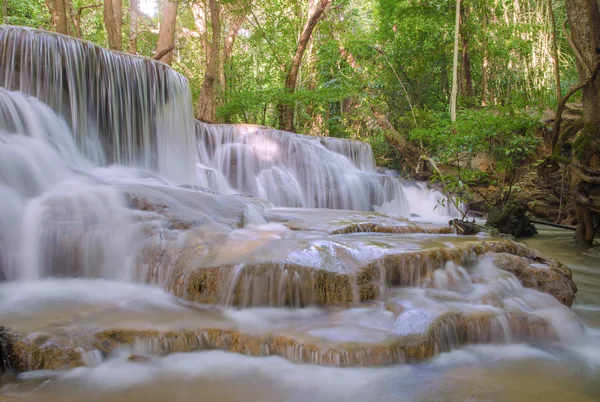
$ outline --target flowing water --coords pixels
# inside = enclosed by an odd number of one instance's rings
[[[190,92],[185,79],[161,63],[104,50],[83,41],[29,29],[0,26],[0,369],[0,401],[350,401],[445,401],[600,400],[600,263],[574,247],[569,231],[542,228],[539,236],[526,242],[546,256],[567,263],[579,288],[573,307],[571,282],[563,266],[518,244],[484,236],[455,236],[446,225],[426,222],[447,220],[455,211],[438,207],[443,196],[422,183],[403,182],[392,173],[378,174],[369,145],[346,140],[304,136],[255,126],[208,125],[193,120]],[[535,290],[549,284],[549,294]]]

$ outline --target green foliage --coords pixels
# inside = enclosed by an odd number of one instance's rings
[[[514,193],[514,179],[516,169],[532,159],[541,141],[535,134],[539,127],[539,119],[533,115],[506,107],[475,110],[462,110],[455,124],[451,124],[444,113],[430,115],[427,126],[410,131],[410,139],[421,141],[439,163],[452,167],[452,172],[444,174],[437,172],[432,176],[432,181],[442,183],[445,193],[463,203],[469,201],[473,196],[472,187],[485,184],[500,186],[504,195],[500,202],[507,202]],[[471,163],[480,154],[486,155],[496,167],[489,171],[481,170]]]
[[[3,15],[3,23],[5,24],[29,26],[31,27],[48,29],[51,24],[51,16],[43,0],[5,0],[7,15]]]
[[[421,141],[428,150],[437,157],[439,161],[445,164],[459,165],[481,153],[485,153],[491,156],[508,170],[524,162],[532,156],[541,141],[534,135],[539,126],[538,117],[522,112],[518,112],[508,106],[491,109],[471,109],[463,110],[459,113],[456,124],[451,124],[446,113],[431,113],[424,125],[411,131],[409,136],[412,140]]]

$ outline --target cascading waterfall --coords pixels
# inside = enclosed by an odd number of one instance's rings
[[[73,38],[27,28],[3,26],[0,30],[0,87],[37,97],[65,120],[72,131],[77,146],[88,159],[100,165],[115,163],[138,167],[158,172],[176,183],[195,184],[195,168],[193,110],[190,91],[186,79],[164,65],[143,58],[112,52]],[[27,124],[33,124],[26,118]]]
[[[19,91],[37,97],[64,118],[73,133],[77,146],[86,158],[99,165],[116,163],[154,171],[177,183],[193,184],[224,194],[238,192],[268,199],[278,206],[368,210],[387,202],[395,214],[407,216],[410,212],[400,182],[390,176],[377,174],[372,152],[368,144],[336,138],[311,137],[251,126],[212,126],[197,122],[195,129],[189,88],[184,78],[165,66],[143,58],[111,52],[81,41],[59,35],[16,27],[3,27],[0,32],[0,86],[13,91]],[[194,147],[194,130],[197,139]]]
[[[35,279],[47,276],[69,276],[78,275],[92,277],[126,278],[128,270],[125,265],[132,245],[129,241],[130,232],[133,227],[124,198],[120,192],[102,179],[102,175],[93,164],[79,153],[66,123],[47,106],[36,99],[17,92],[10,92],[0,88],[0,201],[0,276],[9,279]]]
[[[377,174],[372,152],[369,144],[343,139],[307,136],[249,125],[211,125],[196,121],[196,133],[198,141],[198,153],[199,171],[204,173],[203,183],[216,182],[215,190],[219,191],[228,186],[238,192],[268,199],[277,206],[363,210],[368,211],[387,202],[394,202],[394,212],[399,215],[408,215],[408,203],[403,193],[401,182],[395,177]]]

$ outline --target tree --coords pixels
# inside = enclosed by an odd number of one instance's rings
[[[308,17],[301,32],[296,46],[296,50],[292,61],[288,69],[285,81],[285,89],[288,94],[293,94],[296,88],[298,75],[302,61],[307,45],[311,38],[314,29],[324,13],[331,0],[309,0],[309,4]],[[293,122],[294,116],[294,111],[292,103],[288,100],[283,100],[278,106],[278,111],[280,123],[280,128],[287,131],[294,131],[294,126]]]
[[[73,12],[72,11],[73,7],[72,6],[71,0],[46,0],[46,4],[52,16],[52,25],[54,30],[58,33],[69,35],[74,35],[74,30],[69,27],[73,23],[69,21],[69,11]]]
[[[565,0],[568,21],[570,28],[572,49],[575,54],[582,93],[583,109],[583,128],[574,136],[572,148],[572,159],[570,166],[575,176],[573,182],[578,225],[576,237],[579,242],[592,245],[596,232],[597,220],[600,216],[600,81],[598,71],[600,67],[600,12],[597,0]]]
[[[451,98],[450,103],[451,121],[456,122],[457,97],[458,85],[458,58],[459,46],[460,16],[461,2],[460,0],[456,0],[455,30],[454,33],[454,54],[453,58],[452,81]]]
[[[462,2],[461,7],[460,39],[461,41],[461,83],[460,87],[462,96],[470,103],[473,93],[473,86],[469,48],[469,34],[467,22],[469,11],[469,6]]]
[[[106,29],[109,48],[112,50],[122,51],[122,0],[104,0],[104,21]]]
[[[216,0],[209,0],[209,6],[211,17],[212,37],[209,56],[207,56],[208,62],[196,108],[195,114],[197,119],[207,122],[215,122],[216,118],[216,112],[215,95],[216,91],[215,86],[218,78],[220,55],[219,53],[220,45],[221,23],[220,18],[220,3]]]
[[[157,45],[157,52],[154,58],[159,60],[167,64],[171,64],[175,42],[175,32],[176,28],[178,4],[176,0],[164,0],[163,4],[161,21]]]

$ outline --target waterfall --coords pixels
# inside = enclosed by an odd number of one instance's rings
[[[268,199],[278,206],[362,210],[368,211],[377,206],[394,201],[394,212],[401,216],[409,213],[401,182],[395,177],[376,173],[373,154],[369,144],[343,139],[308,136],[250,125],[211,125],[196,121],[199,170],[210,173],[212,177],[219,177],[217,192],[227,186],[238,192]]]
[[[112,52],[87,42],[52,33],[19,27],[2,26],[0,30],[0,87],[34,96],[46,104],[66,121],[72,131],[77,146],[89,160],[101,165],[116,163],[155,171],[178,183],[195,183],[195,171],[193,111],[190,91],[186,80],[167,66],[144,58]]]
[[[74,276],[124,278],[130,270],[125,266],[133,245],[129,242],[134,227],[124,198],[117,188],[104,181],[97,167],[79,152],[66,122],[47,106],[36,99],[20,93],[0,89],[0,278],[13,279],[34,279],[47,276]]]
[[[244,194],[268,200],[277,206],[326,208],[370,211],[379,208],[398,215],[408,215],[410,211],[402,183],[397,177],[377,173],[371,148],[368,144],[342,139],[307,136],[249,125],[209,125],[194,120],[190,89],[185,78],[161,63],[100,48],[91,43],[52,33],[19,27],[1,26],[0,31],[0,236],[0,279],[32,279],[49,276],[80,276],[131,279],[139,237],[135,219],[125,196],[134,186],[186,184],[188,188],[201,188],[225,195]],[[199,213],[209,220],[233,225],[248,199],[236,197],[234,202],[214,201],[221,206],[219,212],[205,201]],[[192,195],[177,193],[170,205]],[[194,193],[196,200],[207,196]],[[156,176],[135,169],[154,172]]]

